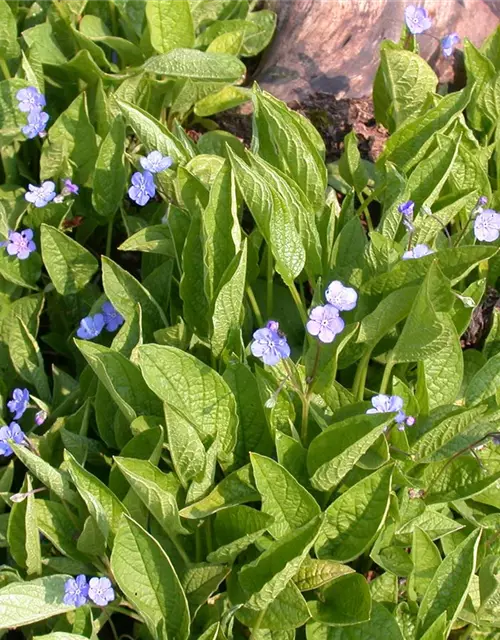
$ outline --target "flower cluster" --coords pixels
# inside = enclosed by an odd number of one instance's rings
[[[10,445],[10,440],[17,444],[23,444],[25,440],[25,435],[20,426],[15,422],[11,422],[9,426],[4,426],[0,428],[0,456],[4,456],[7,457],[12,455],[13,451]]]
[[[9,426],[4,426],[0,428],[0,456],[9,457],[13,452],[9,442],[10,440],[18,444],[24,444],[26,440],[26,436],[17,422],[22,418],[29,406],[30,396],[28,389],[15,388],[12,393],[11,399],[7,403],[8,410],[13,414],[12,421]],[[44,422],[47,417],[46,411],[40,410],[35,417],[35,423],[39,426]]]
[[[129,197],[140,206],[146,205],[150,199],[154,197],[156,193],[156,188],[153,175],[167,169],[172,165],[173,161],[169,156],[164,156],[158,151],[153,151],[146,156],[139,159],[144,172],[137,171],[131,177],[131,186],[128,191]]]
[[[80,607],[86,604],[90,601],[99,606],[104,607],[115,599],[115,593],[110,580],[106,577],[93,577],[87,582],[86,576],[82,574],[74,578],[67,580],[65,584],[65,592],[63,600],[64,604],[69,606]]]
[[[52,201],[56,203],[62,203],[66,197],[73,194],[77,195],[79,192],[79,187],[69,179],[65,179],[63,187],[60,194],[56,194],[55,185],[54,181],[44,181],[39,187],[31,184],[28,185],[28,190],[25,194],[25,200],[31,203],[37,208],[42,208]]]
[[[10,256],[14,256],[21,260],[27,259],[32,252],[36,251],[36,245],[32,238],[33,238],[33,231],[30,229],[26,229],[19,232],[13,231],[9,231],[8,237],[7,241],[0,242],[0,247],[5,247],[7,252]]]
[[[409,32],[413,35],[418,35],[423,33],[432,27],[432,21],[427,10],[423,7],[417,7],[413,5],[408,5],[405,9],[405,22]],[[444,57],[449,57],[452,55],[455,48],[461,41],[459,35],[454,32],[443,37],[440,42],[441,46],[441,50]]]
[[[253,336],[254,340],[251,345],[251,354],[260,359],[266,364],[272,366],[277,364],[282,358],[286,358],[290,356],[290,348],[284,335],[279,329],[279,323],[272,320],[267,323],[265,327],[254,332]]]
[[[402,398],[396,395],[389,396],[384,394],[379,394],[371,398],[372,407],[366,411],[367,414],[386,413],[396,413],[394,420],[398,426],[398,430],[404,431],[405,426],[413,426],[415,423],[415,418],[412,416],[407,416],[403,409],[404,402]]]
[[[13,416],[13,420],[19,420],[23,415],[28,407],[30,399],[29,390],[25,389],[15,388],[12,394],[12,399],[7,402],[7,406],[10,412],[14,414]]]
[[[19,90],[16,95],[18,102],[18,107],[21,112],[29,114],[27,116],[28,124],[21,128],[22,133],[29,139],[35,138],[37,136],[44,137],[46,134],[45,128],[50,116],[42,110],[46,103],[45,96],[38,91],[35,87],[32,86]]]
[[[340,316],[340,311],[348,311],[355,308],[357,301],[357,294],[355,290],[345,286],[339,281],[333,281],[327,288],[325,294],[327,304],[318,306],[311,310],[309,316],[309,320],[306,325],[307,331],[313,336],[317,337],[322,343],[332,343],[337,334],[341,333],[345,325],[344,321]]]
[[[82,319],[77,330],[77,336],[82,339],[89,340],[99,336],[104,328],[110,332],[114,332],[123,324],[124,320],[123,316],[117,312],[111,302],[107,301],[101,307],[102,313],[98,313],[92,316],[88,316]]]

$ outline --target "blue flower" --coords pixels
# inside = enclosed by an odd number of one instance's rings
[[[8,457],[14,453],[9,443],[11,440],[17,444],[24,444],[25,436],[20,426],[15,422],[11,422],[9,426],[4,426],[0,428],[0,456],[4,456]]]
[[[78,194],[79,192],[79,186],[75,184],[69,179],[65,179],[64,182],[64,186],[62,190],[63,195]]]
[[[21,418],[27,408],[29,403],[30,397],[29,391],[27,389],[15,388],[12,394],[12,399],[7,402],[7,406],[10,412],[14,414],[13,420],[17,420]]]
[[[40,426],[44,423],[47,418],[47,412],[43,410],[41,410],[36,413],[35,417],[35,421],[36,425]]]
[[[352,288],[346,287],[339,281],[332,281],[326,289],[325,296],[327,302],[335,307],[340,311],[348,311],[354,309],[357,303],[357,292]]]
[[[0,246],[5,246],[8,254],[12,256],[16,256],[20,260],[27,259],[32,252],[36,250],[36,245],[33,241],[33,231],[30,229],[26,229],[20,232],[9,231],[8,241],[0,243]]]
[[[145,173],[137,172],[132,175],[131,181],[132,185],[128,191],[129,197],[139,205],[142,206],[146,205],[150,198],[154,197],[156,193],[156,189],[152,173],[149,171],[143,171]]]
[[[422,7],[416,7],[413,5],[408,5],[405,10],[405,21],[408,29],[412,35],[420,34],[427,30],[431,27],[432,23],[431,19],[429,18],[427,10]]]
[[[269,321],[265,327],[254,332],[253,336],[254,340],[250,346],[251,352],[254,356],[261,359],[266,365],[275,365],[283,358],[290,357],[290,349],[285,336],[279,330],[279,324],[275,321]]]
[[[390,396],[383,394],[379,394],[371,398],[372,407],[366,411],[367,414],[386,413],[396,413],[395,422],[399,424],[405,421],[406,416],[402,409],[404,402],[402,398],[396,395]]]
[[[453,53],[455,46],[460,43],[460,38],[457,33],[452,33],[441,39],[441,46],[442,52],[445,57],[450,57]]]
[[[76,579],[72,578],[68,579],[65,584],[65,592],[63,600],[64,604],[71,606],[78,607],[85,605],[88,601],[89,589],[85,575],[78,575]]]
[[[341,333],[345,325],[343,319],[339,317],[339,310],[331,304],[325,304],[327,305],[314,307],[310,312],[309,319],[306,325],[307,331],[312,335],[318,337],[321,342],[326,343],[332,343],[337,334]]]
[[[405,202],[398,206],[398,211],[404,216],[411,219],[413,218],[414,206],[415,205],[414,201],[410,200]]]
[[[86,340],[90,340],[100,335],[104,327],[105,322],[102,314],[98,313],[93,316],[86,317],[81,320],[80,325],[77,331],[77,336],[82,339]]]
[[[405,252],[402,257],[403,260],[413,259],[417,259],[427,255],[433,254],[435,252],[427,246],[429,245],[423,244],[417,244],[414,248]]]
[[[102,305],[102,312],[104,319],[105,327],[107,331],[112,332],[116,331],[124,322],[123,316],[119,313],[115,309],[111,302],[107,301]]]
[[[20,111],[27,113],[31,112],[32,110],[36,110],[40,111],[46,104],[46,100],[43,94],[41,94],[35,87],[31,86],[26,88],[22,89],[17,92],[16,97],[19,102],[18,107]]]
[[[48,203],[54,199],[56,195],[55,190],[55,183],[52,181],[44,181],[40,187],[37,187],[31,184],[28,185],[28,190],[25,194],[25,199],[36,207],[39,208],[45,207]]]
[[[115,599],[115,594],[110,580],[106,577],[96,578],[98,577],[92,577],[89,582],[88,596],[93,602],[99,606],[106,606],[107,604]]]
[[[143,168],[153,174],[161,172],[165,170],[170,167],[173,163],[172,158],[168,156],[164,156],[158,151],[153,151],[147,155],[147,157],[140,157],[140,163]]]
[[[40,137],[44,137],[46,125],[49,119],[49,115],[43,111],[39,111],[34,109],[28,115],[28,124],[21,128],[22,133],[29,139],[35,138],[38,134]]]
[[[497,212],[491,209],[486,209],[477,215],[474,221],[474,234],[477,240],[481,241],[492,242],[498,239],[500,235],[500,213]]]

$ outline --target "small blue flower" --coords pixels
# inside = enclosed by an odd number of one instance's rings
[[[76,579],[72,578],[68,579],[65,584],[65,592],[63,600],[64,604],[70,606],[79,607],[84,605],[88,602],[89,588],[86,577],[85,575],[78,575]]]
[[[422,7],[416,7],[413,5],[408,5],[405,10],[405,20],[407,27],[411,34],[415,35],[420,34],[427,30],[431,27],[432,23],[431,19],[429,18],[427,10]]]
[[[65,195],[76,194],[76,196],[79,192],[79,186],[75,184],[69,179],[65,179],[64,182],[64,186],[61,192]]]
[[[105,327],[107,331],[112,332],[116,331],[124,322],[123,316],[119,313],[115,309],[111,302],[107,301],[102,305],[102,312],[104,319]]]
[[[405,202],[398,206],[398,211],[404,216],[411,219],[413,218],[414,208],[415,203],[411,200]]]
[[[44,138],[46,125],[49,119],[49,115],[47,113],[33,109],[33,110],[29,112],[27,120],[28,120],[28,124],[21,128],[22,133],[29,139],[34,139],[37,135]]]
[[[25,436],[20,426],[15,422],[11,422],[9,426],[4,426],[0,428],[0,456],[4,456],[8,457],[14,453],[9,443],[11,440],[17,444],[24,444]]]
[[[98,313],[93,316],[86,317],[81,320],[80,325],[77,331],[77,336],[82,339],[86,340],[90,340],[100,335],[104,327],[105,322],[102,314]]]
[[[128,191],[129,197],[139,205],[142,206],[146,205],[149,200],[156,195],[156,189],[152,173],[149,171],[144,171],[144,173],[136,172],[132,175],[131,181],[132,185]]]
[[[106,577],[96,578],[98,577],[92,577],[89,582],[88,596],[93,602],[99,606],[106,606],[107,604],[115,599],[115,594],[110,580]]]
[[[290,357],[290,349],[285,336],[279,330],[279,323],[275,321],[269,321],[265,327],[254,332],[253,336],[254,340],[250,346],[251,352],[256,358],[261,358],[264,363],[271,366],[276,364],[283,358]]]
[[[55,183],[52,181],[44,181],[40,187],[30,184],[28,186],[28,190],[25,194],[25,200],[35,205],[35,207],[40,208],[44,207],[56,197],[55,188]]]
[[[26,260],[32,252],[36,250],[36,246],[32,239],[33,237],[33,231],[30,229],[26,229],[20,232],[9,231],[8,241],[0,243],[0,246],[5,246],[8,254],[12,256],[16,256],[20,260]]]
[[[335,307],[340,311],[348,311],[354,309],[357,303],[357,292],[352,288],[346,287],[339,281],[332,281],[326,289],[325,296],[327,302]]]
[[[488,200],[487,196],[483,196],[485,195],[479,197],[478,201],[476,206],[481,207],[487,204]]]
[[[477,215],[474,221],[474,234],[477,240],[481,241],[492,242],[498,239],[500,235],[500,213],[497,212],[491,209],[486,209]]]
[[[43,410],[41,410],[36,413],[35,418],[35,422],[37,426],[41,426],[45,421],[47,418],[47,412]]]
[[[366,411],[367,414],[386,413],[397,413],[395,420],[397,424],[405,421],[406,416],[402,410],[404,402],[402,398],[396,395],[390,396],[383,394],[379,394],[371,398],[372,407]]]
[[[147,157],[140,157],[140,163],[143,168],[153,174],[161,172],[169,168],[173,163],[172,158],[168,156],[164,156],[158,151],[153,151],[147,155]]]
[[[317,336],[320,341],[324,343],[331,343],[335,338],[335,336],[343,331],[345,324],[342,318],[339,317],[339,310],[331,304],[325,304],[327,305],[314,307],[310,312],[308,321],[306,325],[307,331],[313,336]]]
[[[26,389],[17,388],[13,390],[13,391],[11,400],[7,402],[7,406],[10,412],[14,414],[13,420],[19,420],[23,415],[27,408],[29,403],[30,397],[29,391]]]
[[[19,102],[18,107],[20,111],[27,113],[31,112],[33,110],[41,111],[46,105],[46,100],[43,94],[41,94],[35,87],[32,86],[22,89],[17,92],[16,97]]]
[[[402,257],[403,260],[413,259],[417,259],[434,253],[434,251],[427,246],[429,245],[423,244],[417,244],[414,248],[405,252]]]
[[[445,57],[450,57],[453,53],[454,49],[460,42],[460,38],[457,33],[452,33],[441,39],[441,48],[442,52]]]

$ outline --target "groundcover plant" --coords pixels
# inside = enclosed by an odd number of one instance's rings
[[[171,117],[177,97],[186,91],[189,118],[204,78],[178,75],[184,70],[216,68],[201,62],[204,46],[246,46],[247,21],[259,20],[244,1],[178,2],[108,2],[1,3],[0,47],[6,79],[0,83],[2,185],[0,201],[0,635],[55,640],[89,638],[319,640],[441,640],[449,637],[498,638],[500,605],[500,456],[499,451],[500,315],[489,303],[498,275],[500,136],[497,128],[500,79],[500,30],[479,49],[463,41],[468,84],[460,91],[437,93],[437,76],[418,55],[416,37],[431,27],[425,10],[409,9],[401,43],[384,42],[374,89],[376,116],[391,134],[376,164],[360,158],[355,134],[348,134],[340,163],[327,169],[323,141],[309,121],[257,87],[252,90],[253,130],[250,148],[225,131],[208,131],[195,143]],[[459,37],[452,33],[442,39],[443,56],[451,55]],[[168,79],[167,61],[179,62],[177,80]],[[108,48],[118,52],[123,65],[108,59]],[[173,10],[185,12],[183,19],[168,20]],[[159,54],[143,61],[152,46]]]

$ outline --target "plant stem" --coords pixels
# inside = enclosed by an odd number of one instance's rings
[[[289,287],[290,292],[295,303],[297,307],[299,314],[304,325],[306,324],[308,319],[306,309],[305,309],[300,296],[293,282]]]
[[[259,327],[263,327],[264,323],[261,312],[256,299],[253,291],[250,285],[248,285],[246,291],[248,298],[257,322]]]
[[[10,79],[11,75],[6,61],[4,58],[0,58],[0,67],[5,78],[6,79]]]
[[[111,253],[112,245],[112,238],[113,230],[114,216],[109,220],[107,230],[106,246],[105,255],[106,257],[110,257]]]
[[[116,628],[113,621],[112,620],[112,615],[113,614],[109,615],[108,621],[111,628],[114,639],[115,640],[119,640],[119,636],[117,632]]]
[[[266,612],[267,611],[267,607],[260,611],[255,624],[253,628],[252,629],[252,634],[251,632],[250,640],[254,639],[257,637],[255,633],[259,631]]]
[[[388,387],[393,367],[395,363],[392,360],[390,356],[386,363],[380,389],[380,394],[385,394]]]
[[[318,339],[317,344],[317,348],[310,378],[310,383],[308,384],[312,385],[316,375],[319,363],[321,350],[321,343]]]
[[[301,438],[304,448],[307,448],[308,429],[309,415],[310,401],[311,399],[309,391],[302,397],[302,407],[301,430]]]
[[[364,211],[365,215],[366,223],[367,221],[368,230],[370,233],[374,231],[374,229],[370,213],[362,194],[360,191],[357,195],[362,207],[361,211]]]
[[[353,385],[352,391],[356,401],[362,401],[364,396],[364,392],[367,373],[372,351],[372,347],[368,346],[358,364],[354,380]]]
[[[270,249],[268,246],[267,251],[267,288],[266,309],[267,317],[268,321],[271,318],[273,310],[273,271],[274,273],[273,264],[273,257]]]

